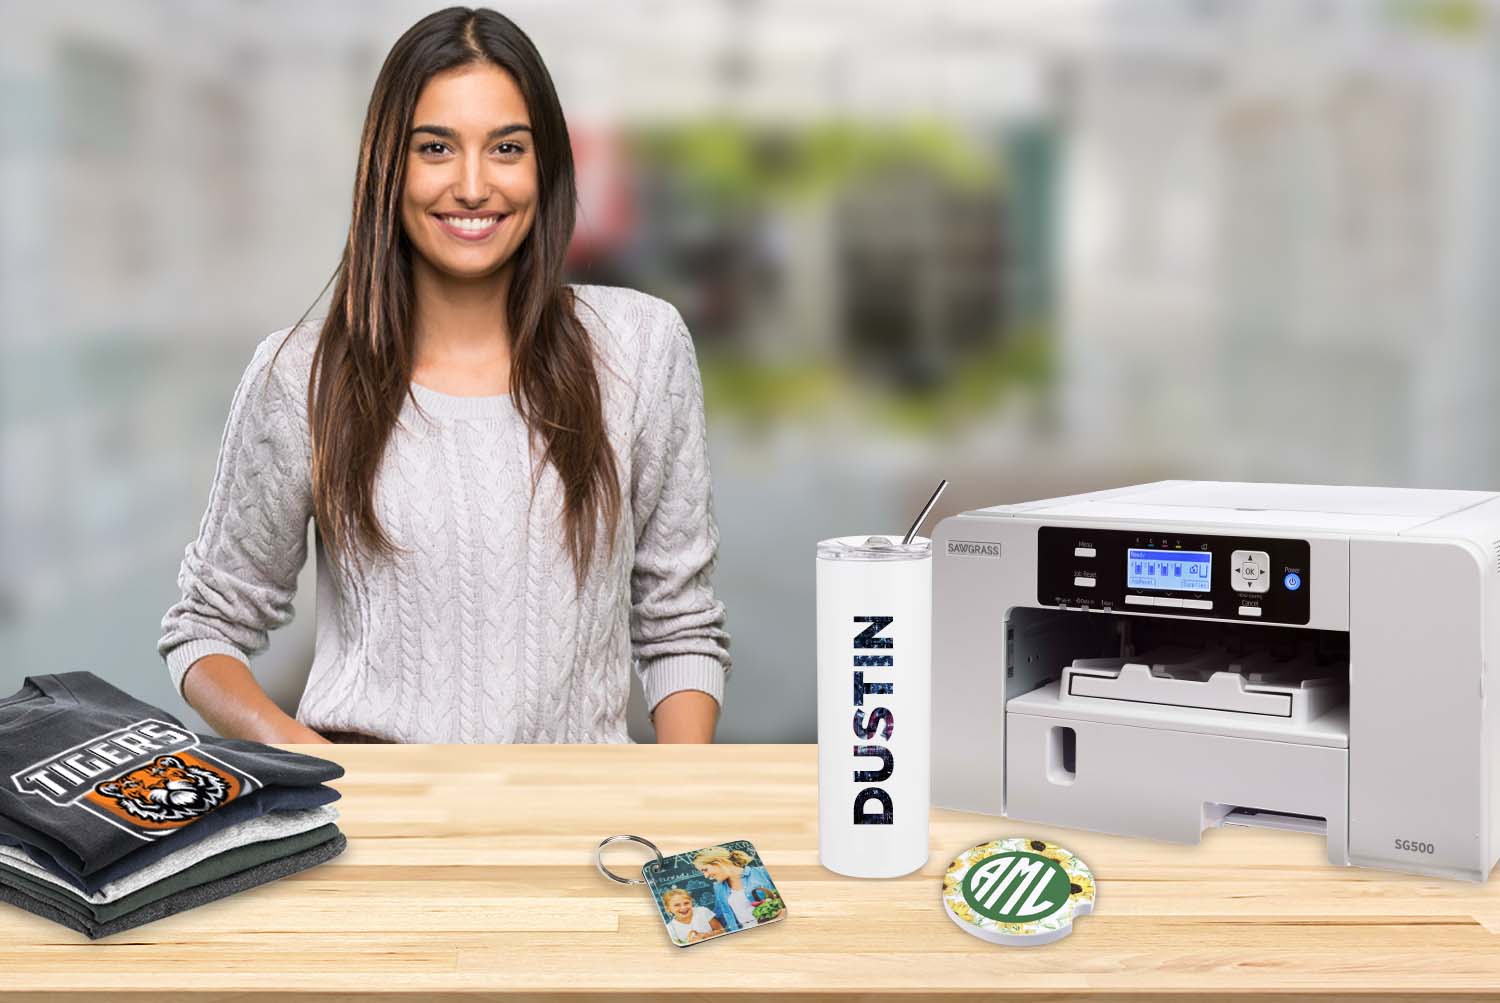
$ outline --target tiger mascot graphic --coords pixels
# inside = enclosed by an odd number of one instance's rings
[[[215,771],[201,766],[185,764],[179,757],[167,755],[158,757],[151,763],[114,780],[97,784],[94,792],[113,801],[129,814],[150,822],[162,823],[191,819],[210,812],[223,803],[229,789],[228,781]]]

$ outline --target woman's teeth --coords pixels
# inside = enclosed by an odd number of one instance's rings
[[[449,225],[459,229],[475,232],[487,229],[499,221],[499,217],[469,217],[439,216],[443,221]]]

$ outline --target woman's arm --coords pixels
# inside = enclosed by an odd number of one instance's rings
[[[219,735],[243,738],[269,743],[328,743],[327,739],[295,720],[274,703],[256,681],[247,665],[232,656],[221,654],[209,654],[195,661],[184,679],[183,692],[188,702]]]
[[[311,733],[275,707],[249,673],[249,657],[267,648],[269,632],[291,621],[297,577],[306,559],[308,526],[312,511],[304,358],[306,345],[290,343],[276,356],[286,331],[264,338],[243,374],[229,409],[209,498],[196,538],[186,547],[178,576],[181,598],[165,614],[157,647],[180,694],[224,737],[312,742]]]
[[[713,741],[719,710],[719,703],[708,693],[695,690],[680,690],[663,697],[651,715],[658,743],[709,743]]]
[[[631,587],[631,641],[647,705],[660,742],[712,742],[730,662],[724,605],[715,597],[711,577],[717,563],[718,531],[714,518],[701,379],[691,336],[677,311],[663,303],[649,334],[636,448],[631,499],[637,532]]]

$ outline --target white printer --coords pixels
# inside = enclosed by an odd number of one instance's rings
[[[1066,826],[1190,843],[1220,824],[1263,825],[1324,833],[1330,862],[1483,881],[1500,855],[1500,768],[1500,494],[1470,491],[1168,481],[1042,501],[974,510],[944,519],[934,531],[932,799],[939,806]]]

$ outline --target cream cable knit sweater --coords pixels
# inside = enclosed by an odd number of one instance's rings
[[[562,484],[548,463],[532,501],[526,430],[508,395],[459,398],[413,384],[418,409],[407,399],[376,479],[375,505],[381,524],[406,554],[352,571],[332,562],[317,539],[316,653],[296,719],[319,731],[350,731],[399,742],[628,742],[625,715],[633,660],[650,708],[679,689],[703,690],[721,702],[730,661],[724,609],[710,586],[717,553],[701,387],[693,344],[678,311],[664,301],[624,288],[577,285],[578,313],[597,347],[607,430],[618,461],[624,502],[613,554],[595,558],[580,595],[562,538]],[[196,540],[187,546],[178,579],[183,597],[165,614],[158,648],[178,689],[193,661],[218,652],[246,661],[266,647],[270,630],[288,623],[312,510],[305,386],[319,325],[312,321],[292,334],[273,368],[269,363],[289,328],[262,341],[234,394],[206,511]]]

